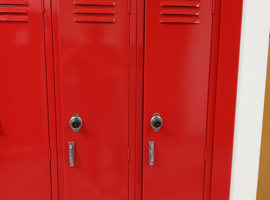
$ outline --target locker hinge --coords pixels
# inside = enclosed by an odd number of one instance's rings
[[[208,149],[207,145],[204,149],[204,160],[206,161],[208,157]]]
[[[131,14],[131,0],[128,0],[128,14]]]
[[[130,158],[130,148],[128,146],[128,153],[127,151],[128,160],[129,162]]]
[[[215,13],[215,0],[213,0],[212,3],[212,9],[211,10],[213,16]]]
[[[41,12],[44,13],[45,13],[45,4],[44,0],[42,0],[41,5]]]
[[[51,148],[49,148],[48,151],[48,157],[50,163],[51,161]]]

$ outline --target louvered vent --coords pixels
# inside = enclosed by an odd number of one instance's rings
[[[199,14],[200,1],[191,1],[185,0],[187,1],[162,1],[160,5],[161,7],[160,14],[161,18],[160,19],[160,23],[171,23],[196,24],[200,23],[199,18]]]
[[[115,1],[105,0],[104,1],[100,0],[76,0],[72,2],[74,6],[73,13],[74,14],[73,21],[77,22],[81,22],[104,23],[113,23],[116,21],[115,16],[115,7],[116,3]]]
[[[29,11],[28,2],[24,0],[0,0],[0,22],[28,22],[29,20],[29,15],[28,17]]]

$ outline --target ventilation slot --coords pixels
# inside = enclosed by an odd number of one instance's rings
[[[89,0],[76,0],[72,2],[74,6],[73,13],[74,14],[73,21],[77,22],[104,23],[113,23],[116,21],[115,16],[115,12],[114,8],[116,4],[116,2],[107,0],[108,1],[95,0],[97,1]]]
[[[200,2],[198,1],[164,1],[160,3],[161,8],[160,13],[161,17],[160,19],[160,23],[171,23],[190,24],[196,24],[200,23],[199,18],[199,12]]]
[[[28,17],[29,11],[28,3],[27,1],[19,0],[0,0],[0,22],[28,22],[29,20],[29,15]]]

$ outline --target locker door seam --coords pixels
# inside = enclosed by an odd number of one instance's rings
[[[43,26],[43,34],[44,52],[45,69],[46,81],[46,90],[47,114],[48,132],[48,152],[49,156],[48,157],[48,161],[50,172],[50,190],[51,194],[50,195],[52,200],[53,198],[52,190],[53,192],[52,183],[52,174],[51,157],[51,149],[50,151],[51,145],[51,138],[50,136],[51,132],[50,128],[51,128],[49,117],[49,94],[48,89],[49,91],[48,82],[48,70],[47,53],[46,36],[45,13],[45,1],[43,0],[41,0],[41,7]]]
[[[54,36],[53,33],[52,10],[52,4],[51,0],[42,0],[42,5],[44,33],[45,52],[46,58],[46,68],[47,94],[48,112],[48,116],[49,138],[49,158],[50,162],[51,184],[51,198],[52,200],[56,197],[55,199],[59,199],[59,195],[58,172],[58,163],[57,146],[52,149],[52,146],[54,143],[57,144],[57,136],[53,137],[53,134],[56,134],[57,123],[56,122],[56,108],[55,85],[55,71],[54,67],[55,63],[54,52],[54,45],[53,40]],[[56,191],[58,192],[54,196],[54,186],[57,187]],[[53,169],[56,168],[56,173],[53,178]],[[53,166],[53,159],[55,162],[55,166]],[[56,182],[52,181],[56,178]],[[52,119],[54,122],[52,125]],[[51,100],[53,103],[52,105]],[[52,151],[55,150],[56,152]],[[47,54],[50,53],[50,55]]]

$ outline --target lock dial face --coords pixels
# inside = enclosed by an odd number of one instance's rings
[[[155,113],[151,119],[150,123],[152,127],[155,132],[159,131],[163,124],[163,121],[161,117],[158,113]]]
[[[74,132],[78,132],[81,128],[83,123],[82,120],[78,114],[74,114],[71,118],[69,124],[72,129]]]

